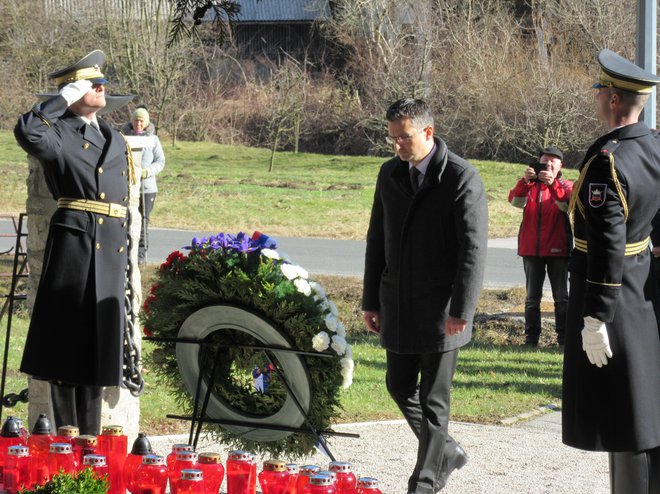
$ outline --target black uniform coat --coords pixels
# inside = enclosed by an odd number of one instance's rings
[[[473,315],[482,285],[486,257],[488,225],[486,196],[479,173],[466,161],[449,151],[445,143],[436,137],[436,149],[419,190],[414,196],[410,185],[409,164],[396,157],[383,164],[378,176],[367,239],[363,300],[363,309],[380,311],[381,341],[385,349],[398,353],[446,352],[463,346],[471,339]],[[466,330],[452,337],[445,337],[444,326],[448,314],[469,321]]]
[[[124,297],[127,260],[127,219],[110,217],[83,211],[58,209],[51,218],[42,271],[21,366],[22,371],[38,378],[56,380],[79,385],[115,386],[120,385],[125,314]],[[49,189],[55,199],[62,197],[87,199],[128,205],[128,169],[126,144],[120,133],[99,120],[103,135],[68,110],[64,98],[57,96],[38,105],[20,118],[14,134],[22,148],[41,162]]]
[[[635,123],[615,130],[597,140],[588,151],[581,169],[581,174],[573,192],[575,242],[586,240],[588,253],[573,250],[570,265],[570,289],[565,347],[563,390],[563,441],[568,445],[588,450],[617,452],[646,450],[660,446],[660,342],[658,321],[654,310],[658,309],[655,285],[653,281],[650,250],[646,249],[637,255],[625,255],[626,246],[643,241],[650,235],[652,220],[660,208],[660,139],[642,123]],[[591,316],[605,322],[613,356],[603,368],[590,364],[582,346],[583,316]]]

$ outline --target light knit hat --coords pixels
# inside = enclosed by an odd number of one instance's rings
[[[150,120],[148,111],[144,108],[137,108],[134,112],[132,118],[133,120],[138,119],[143,120],[144,124],[145,129],[149,124]]]

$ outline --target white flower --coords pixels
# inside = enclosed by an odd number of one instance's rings
[[[326,332],[322,331],[313,337],[312,342],[313,347],[317,352],[321,352],[325,350],[329,347],[330,342],[330,338]]]
[[[315,281],[311,281],[310,284],[315,294],[314,297],[317,300],[322,300],[326,298],[326,294],[324,289],[323,288],[319,283]]]
[[[351,358],[345,358],[340,359],[341,370],[341,374],[343,378],[343,382],[342,385],[344,389],[345,389],[351,386],[353,378],[354,362]]]
[[[281,258],[276,250],[264,248],[265,249],[261,249],[261,253],[266,257],[272,259],[278,260]]]
[[[293,282],[299,292],[305,294],[303,295],[309,296],[311,293],[311,288],[308,282],[304,279],[297,278]]]
[[[328,313],[325,318],[325,324],[328,330],[333,331],[331,332],[336,332],[339,322],[334,314]]]
[[[328,310],[329,310],[331,314],[332,314],[336,317],[338,317],[338,311],[336,306],[333,301],[328,300],[327,303]]]
[[[348,344],[346,346],[345,352],[344,354],[345,358],[352,359],[353,355],[352,354],[352,346]]]
[[[336,331],[335,331],[337,334],[338,335],[345,338],[346,334],[346,332],[344,324],[340,322],[337,323]]]
[[[296,268],[298,276],[299,277],[304,279],[307,280],[309,276],[308,272],[303,268],[300,266],[293,266]]]
[[[297,266],[290,264],[283,263],[280,267],[281,270],[287,279],[292,280],[298,277],[298,273]]]
[[[334,351],[339,355],[343,355],[345,351],[347,343],[345,339],[342,337],[337,335],[333,335],[335,336],[332,336],[332,342],[331,346]]]

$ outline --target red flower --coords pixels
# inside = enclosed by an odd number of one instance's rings
[[[151,312],[151,304],[157,300],[157,297],[153,294],[152,294],[148,297],[147,297],[143,304],[142,308],[143,310],[146,314],[150,314]]]
[[[167,270],[174,266],[176,269],[176,264],[180,263],[186,259],[185,255],[178,251],[174,251],[170,253],[165,262],[160,266],[160,270],[163,271]]]
[[[150,330],[145,326],[143,328],[143,334],[148,337],[150,337],[154,336],[152,331]]]

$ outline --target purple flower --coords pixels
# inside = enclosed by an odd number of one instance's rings
[[[221,232],[216,235],[201,238],[193,237],[191,250],[206,251],[230,250],[239,253],[247,253],[260,250],[263,247],[260,242],[252,239],[242,231],[235,236],[231,234]]]

